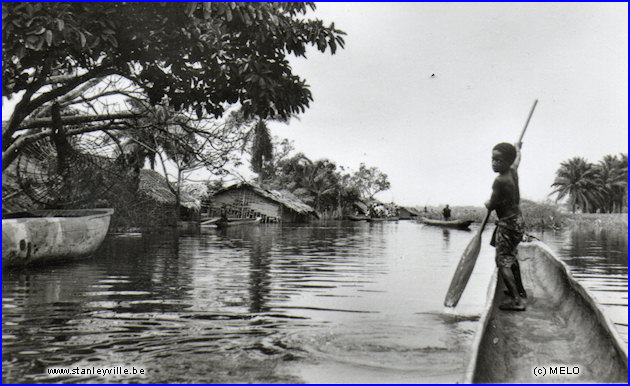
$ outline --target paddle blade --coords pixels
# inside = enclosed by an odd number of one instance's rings
[[[475,235],[466,248],[459,262],[452,279],[443,304],[447,307],[452,307],[456,306],[467,284],[479,254],[481,245],[481,231]]]

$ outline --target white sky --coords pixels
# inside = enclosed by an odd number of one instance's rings
[[[393,188],[376,196],[381,200],[406,205],[482,205],[489,196],[494,175],[490,166],[491,149],[498,142],[516,142],[535,98],[539,101],[524,138],[523,157],[519,171],[522,197],[538,201],[546,199],[560,162],[578,155],[596,163],[606,154],[627,153],[628,101],[628,3],[526,3],[318,3],[314,16],[345,31],[346,47],[333,56],[312,51],[306,60],[292,59],[294,72],[307,79],[315,99],[310,109],[288,125],[270,122],[272,134],[294,140],[296,149],[313,159],[326,158],[357,171],[360,162],[379,168],[388,175]]]
[[[294,72],[307,80],[315,99],[307,111],[288,125],[269,121],[272,135],[293,140],[297,151],[313,159],[327,158],[342,166],[357,170],[361,162],[387,173],[392,186],[390,190],[377,195],[378,200],[405,205],[481,205],[488,199],[494,174],[490,166],[491,149],[498,142],[517,140],[534,100],[539,101],[524,139],[523,158],[519,169],[521,197],[538,201],[546,199],[560,163],[576,155],[596,163],[606,154],[628,153],[628,4],[622,3],[318,3],[314,16],[345,31],[346,48],[331,56],[311,50],[307,60],[299,58],[291,60]],[[3,120],[10,105],[3,102]]]

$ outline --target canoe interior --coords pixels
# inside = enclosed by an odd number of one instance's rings
[[[503,283],[497,280],[491,287],[493,293],[487,311],[482,317],[481,335],[477,337],[467,381],[474,383],[627,383],[627,348],[610,322],[587,291],[571,277],[565,265],[555,257],[545,244],[537,242],[519,245],[519,260],[523,282],[529,297],[527,310],[523,312],[502,311],[497,308],[505,299]],[[534,369],[544,367],[546,371],[558,371],[556,375],[549,373],[545,376],[534,376]],[[569,370],[572,374],[561,374]]]

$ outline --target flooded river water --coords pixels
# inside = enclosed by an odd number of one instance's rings
[[[109,236],[96,256],[84,261],[3,273],[2,353],[4,382],[115,382],[113,378],[93,375],[54,378],[45,370],[56,367],[101,368],[119,366],[144,370],[145,375],[125,376],[124,382],[174,383],[461,383],[470,354],[470,347],[486,297],[488,283],[494,267],[493,248],[488,245],[491,228],[486,231],[483,246],[472,277],[457,308],[447,310],[442,304],[452,273],[473,232],[438,228],[407,221],[386,223],[329,222],[300,225],[269,225],[233,227],[225,231],[202,230],[200,234],[181,237],[125,235]],[[537,234],[561,256],[581,283],[594,292],[627,341],[627,234],[616,239],[600,233],[582,234],[566,232]]]

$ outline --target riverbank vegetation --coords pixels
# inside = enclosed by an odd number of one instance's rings
[[[353,206],[359,200],[371,202],[377,193],[388,190],[391,186],[387,174],[373,166],[367,166],[362,163],[354,170],[328,159],[311,160],[305,153],[296,152],[292,142],[287,140],[276,137],[270,140],[268,131],[263,129],[255,134],[248,151],[251,157],[250,169],[258,174],[257,183],[266,188],[281,191],[288,191],[315,210],[320,219],[343,219],[347,214],[351,214],[354,210]],[[208,192],[207,200],[211,200],[213,192],[225,187],[221,179],[214,179],[207,182]],[[265,155],[260,151],[261,144],[271,144]],[[260,123],[255,123],[255,131],[259,131]]]
[[[387,174],[375,167],[361,164],[354,170],[328,159],[313,159],[295,150],[288,140],[271,139],[266,120],[288,120],[308,108],[313,98],[305,80],[293,73],[288,61],[288,55],[304,56],[308,46],[333,54],[344,47],[344,32],[317,19],[304,19],[314,3],[3,3],[3,97],[17,100],[13,113],[3,124],[3,205],[37,190],[36,204],[61,207],[109,205],[117,209],[112,223],[116,226],[152,224],[187,218],[185,191],[187,174],[201,167],[224,176],[229,165],[245,162],[245,152],[249,153],[252,170],[258,175],[258,183],[272,189],[287,190],[312,207],[322,219],[341,219],[353,212],[356,201],[375,202],[375,195],[391,187]],[[539,203],[523,200],[521,206],[527,228],[556,229],[571,224],[619,224],[620,216],[591,218],[577,213],[627,213],[627,154],[608,155],[595,164],[577,156],[562,163],[551,186],[558,201]],[[451,217],[483,220],[485,208],[453,207]],[[141,173],[146,164],[158,168],[161,178],[142,192]],[[209,194],[224,186],[221,179],[208,182]],[[97,149],[93,139],[80,139],[97,132],[104,146]],[[565,199],[573,217],[564,212],[557,202]],[[101,195],[101,181],[109,181],[113,187]],[[441,218],[441,208],[431,208],[427,215]],[[63,160],[83,160],[81,173],[77,173],[78,163]],[[70,193],[80,193],[82,201],[70,198]]]
[[[556,203],[548,201],[544,202],[536,202],[525,199],[521,201],[521,209],[526,230],[555,230],[580,227],[597,230],[602,229],[621,229],[627,231],[628,213],[572,213],[567,211],[560,205]],[[451,208],[451,214],[452,218],[463,219],[470,219],[476,222],[482,222],[486,214],[486,209],[482,207],[466,206],[455,206]],[[430,217],[441,218],[441,207],[429,207],[428,212]],[[495,213],[493,212],[489,220],[491,223],[497,220]]]
[[[305,111],[313,100],[309,86],[289,65],[289,56],[305,57],[308,48],[333,54],[344,47],[344,32],[318,19],[308,18],[308,12],[315,9],[315,3],[3,3],[3,76],[3,97],[16,101],[12,114],[3,124],[3,172],[22,164],[31,175],[21,181],[15,197],[27,192],[33,181],[46,181],[37,186],[39,204],[66,208],[103,203],[103,194],[91,194],[98,183],[96,177],[107,174],[110,181],[135,180],[146,162],[157,164],[174,199],[175,214],[171,221],[178,221],[183,187],[187,173],[201,166],[219,174],[244,145],[248,127],[225,116],[234,111],[249,120],[287,119]],[[115,149],[110,152],[80,144],[92,145],[93,140],[82,139],[87,134],[94,134]],[[84,179],[76,172],[78,162],[63,162],[77,158],[95,160],[85,163]],[[116,210],[114,221],[123,214]],[[48,147],[43,155],[42,146]]]
[[[566,215],[561,212],[557,205],[548,202],[544,203],[538,203],[528,200],[522,200],[521,205],[521,209],[526,229],[560,229],[566,222]],[[458,219],[469,219],[478,222],[482,222],[488,210],[484,207],[466,206],[453,206],[451,209],[451,217]],[[429,213],[438,214],[437,218],[441,218],[441,208],[430,208]],[[489,218],[489,223],[493,223],[498,220],[494,211]]]

